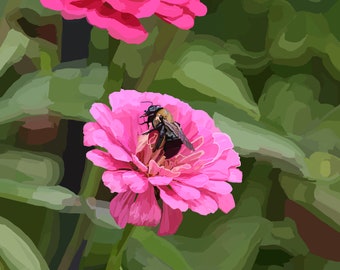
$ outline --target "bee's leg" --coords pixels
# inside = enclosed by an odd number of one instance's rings
[[[142,134],[142,135],[146,135],[152,132],[153,131],[158,130],[155,128],[148,130],[143,133]]]
[[[164,125],[160,128],[159,133],[159,135],[156,142],[154,149],[155,150],[156,150],[160,148],[165,139],[166,133],[166,129]]]

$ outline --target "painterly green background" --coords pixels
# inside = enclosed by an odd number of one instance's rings
[[[145,19],[144,24],[150,33],[148,40],[140,45],[130,45],[110,39],[105,31],[89,27],[85,21],[63,21],[58,13],[44,9],[37,0],[1,0],[0,7],[0,269],[57,269],[63,259],[69,260],[69,269],[104,269],[113,244],[117,242],[122,233],[109,215],[108,202],[110,195],[101,185],[95,199],[82,191],[89,183],[82,181],[86,149],[82,145],[82,123],[92,120],[88,110],[94,101],[107,102],[107,93],[118,88],[145,90],[171,94],[187,102],[194,108],[207,111],[221,130],[229,134],[242,158],[243,184],[234,185],[236,207],[228,216],[218,212],[206,217],[187,212],[177,235],[158,238],[153,229],[140,227],[132,235],[123,258],[123,269],[180,269],[238,269],[273,270],[284,269],[305,270],[340,269],[340,57],[340,0],[225,0],[203,1],[208,7],[208,15],[196,19],[195,27],[189,31],[178,30],[155,18]],[[79,241],[73,248],[74,254],[68,253],[69,243],[78,236]],[[88,220],[86,230],[77,225],[82,220]]]

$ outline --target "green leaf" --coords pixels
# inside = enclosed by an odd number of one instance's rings
[[[39,185],[54,185],[60,182],[63,175],[63,162],[59,157],[48,153],[40,153],[25,151],[22,149],[0,145],[0,165],[1,177],[13,180],[19,183],[19,182]]]
[[[243,217],[233,219],[218,226],[213,225],[207,230],[203,236],[197,239],[188,239],[184,237],[175,237],[174,242],[193,269],[201,270],[208,269],[229,269],[242,270],[251,269],[258,253],[260,245],[264,236],[270,231],[271,223],[267,220],[261,217]]]
[[[181,253],[177,249],[176,247],[169,242],[164,238],[158,236],[153,232],[146,229],[142,227],[137,227],[133,233],[132,238],[137,240],[147,252],[167,266],[171,269],[182,269],[184,270],[189,269],[193,269],[188,264]],[[138,249],[137,253],[138,255]]]
[[[289,171],[303,175],[308,178],[311,177],[310,173],[305,162],[305,155],[301,149],[294,143],[288,139],[268,130],[252,124],[241,122],[236,122],[216,112],[213,117],[218,127],[223,131],[229,134],[235,146],[235,148],[241,155],[249,157],[255,157],[261,160],[269,161],[274,167],[280,168],[285,171]]]
[[[330,111],[323,117],[318,121],[310,131],[305,134],[300,143],[300,144],[308,149],[313,149],[317,151],[328,152],[334,154],[335,156],[339,156],[340,150],[340,127],[339,129],[340,121],[340,106],[337,106]]]
[[[60,186],[40,186],[29,184],[19,183],[16,181],[4,178],[0,178],[0,197],[21,202],[27,203],[32,205],[41,206],[51,209],[58,210],[66,210],[67,208],[71,208],[75,205],[80,205],[77,195],[65,188]]]
[[[294,221],[286,217],[283,221],[277,221],[273,222],[273,226],[270,234],[266,235],[261,244],[261,248],[271,248],[273,249],[278,248],[285,251],[291,256],[307,255],[309,250],[307,246],[300,236],[298,232]]]
[[[314,125],[318,122],[320,118],[324,117],[327,112],[332,109],[332,106],[327,104],[321,104],[318,100],[320,89],[320,83],[314,76],[303,74],[297,74],[287,78],[283,78],[276,75],[271,76],[266,82],[264,88],[263,93],[259,100],[259,108],[261,112],[261,116],[264,120],[269,122],[278,128],[282,128],[286,133],[286,134],[303,135]]]
[[[0,256],[2,259],[10,269],[31,269],[33,270],[48,269],[47,265],[43,258],[31,240],[17,227],[9,221],[1,217],[0,218]]]
[[[226,49],[221,46],[221,41],[202,37],[196,37],[194,41],[180,47],[171,53],[168,53],[165,60],[157,73],[156,80],[164,80],[174,78],[186,88],[188,92],[192,88],[209,97],[215,98],[231,104],[235,107],[244,111],[255,119],[259,117],[258,109],[254,101],[246,80],[242,74],[235,66],[235,61],[231,59],[230,55]]]
[[[322,13],[315,13],[304,11],[295,11],[293,7],[287,1],[279,0],[274,0],[269,10],[269,22],[267,39],[269,47],[269,53],[272,58],[274,63],[292,66],[296,66],[306,64],[313,56],[320,57],[323,61],[324,65],[336,80],[340,80],[340,62],[337,56],[340,52],[339,41],[335,35],[331,31],[328,22]],[[339,9],[335,4],[333,7]]]
[[[26,51],[28,47],[30,41],[28,37],[21,33],[17,31],[12,29],[7,34],[5,39],[2,43],[0,47],[0,78],[6,71],[6,70],[14,64],[20,61],[26,53]]]
[[[301,205],[310,211],[320,219],[335,229],[340,232],[340,210],[338,206],[340,205],[340,191],[339,178],[336,180],[329,183],[328,182],[320,181],[313,182],[302,179],[294,175],[282,173],[279,180],[282,187],[289,199],[294,201]]]
[[[47,114],[53,112],[62,115],[64,118],[87,121],[92,120],[89,110],[90,106],[101,97],[104,92],[103,84],[107,74],[107,68],[101,66],[97,64],[93,64],[83,69],[75,68],[62,68],[56,71],[51,75],[43,76],[38,73],[33,73],[25,75],[15,82],[0,99],[0,124],[11,122],[27,116]]]

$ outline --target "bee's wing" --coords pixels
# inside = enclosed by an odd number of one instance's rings
[[[187,148],[194,151],[195,150],[193,146],[189,141],[188,139],[183,132],[180,126],[177,122],[173,122],[171,123],[165,119],[163,119],[163,121],[166,127],[170,129],[176,136],[178,136],[181,141],[185,144]]]

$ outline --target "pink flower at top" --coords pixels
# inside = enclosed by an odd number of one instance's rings
[[[215,126],[213,121],[204,111],[192,109],[189,105],[171,96],[147,92],[141,93],[134,90],[122,90],[111,94],[109,98],[112,109],[102,103],[94,103],[90,111],[96,122],[88,122],[84,127],[84,146],[99,146],[107,151],[95,149],[88,152],[86,157],[97,166],[105,168],[102,178],[104,184],[109,188],[112,193],[117,193],[110,203],[110,213],[120,227],[124,227],[128,223],[141,226],[156,226],[160,224],[158,235],[174,234],[182,221],[182,213],[189,209],[202,215],[213,213],[219,209],[227,213],[236,206],[231,192],[232,188],[229,182],[242,183],[242,172],[236,167],[240,166],[240,157],[233,149],[233,145],[229,136],[223,133]],[[165,158],[163,148],[153,151],[153,147],[158,136],[158,131],[143,135],[148,129],[147,124],[141,124],[141,116],[151,103],[162,106],[172,113],[174,120],[180,123],[183,132],[196,149],[192,151],[183,145],[178,153],[169,159]]]
[[[87,18],[89,23],[99,28],[107,30],[112,37],[129,43],[138,44],[143,42],[147,38],[148,34],[138,19],[149,17],[155,14],[165,21],[174,25],[182,29],[190,29],[194,24],[194,20],[195,16],[204,16],[206,13],[206,7],[198,0],[107,0],[40,0],[43,6],[50,9],[60,11],[63,17],[70,20],[74,19]]]

